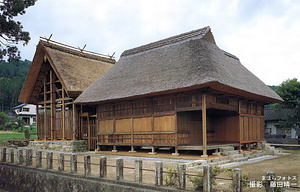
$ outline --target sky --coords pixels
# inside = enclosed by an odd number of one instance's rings
[[[52,34],[51,39],[69,45],[82,48],[86,45],[86,50],[111,55],[115,52],[116,61],[118,60],[123,51],[203,27],[210,26],[218,47],[238,57],[243,65],[267,85],[279,85],[284,81],[295,78],[300,79],[300,0],[294,0],[62,0],[38,0],[35,5],[27,9],[27,13],[16,18],[23,24],[24,30],[30,32],[31,40],[27,46],[20,48],[22,59],[32,60],[40,37],[48,37]]]

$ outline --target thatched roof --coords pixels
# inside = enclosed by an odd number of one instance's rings
[[[87,53],[64,46],[57,44],[44,41],[41,40],[37,46],[35,55],[24,84],[19,97],[19,102],[26,103],[35,103],[36,96],[38,95],[39,87],[43,86],[42,85],[42,80],[45,75],[45,70],[42,65],[45,58],[46,57],[57,76],[62,83],[67,93],[71,97],[76,97],[86,89],[90,85],[113,66],[115,62],[115,60],[108,57],[100,56]]]
[[[269,108],[265,108],[264,112],[265,117],[265,121],[274,121],[285,120],[289,118],[287,117],[294,115],[294,111],[292,109],[288,109],[284,108],[286,109]]]
[[[75,103],[96,103],[128,99],[146,96],[151,96],[208,87],[213,89],[247,98],[255,99],[267,103],[279,102],[283,100],[272,90],[242,65],[238,58],[218,48],[209,27],[200,29],[179,35],[136,48],[124,51],[119,60],[113,67],[90,86],[76,99]]]

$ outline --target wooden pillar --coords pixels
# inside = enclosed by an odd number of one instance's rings
[[[42,167],[42,151],[36,151],[36,167],[38,168]]]
[[[46,76],[44,79],[44,123],[43,132],[44,136],[43,134],[45,141],[47,138],[47,133],[48,129],[51,129],[47,127],[47,103],[46,105],[47,98],[46,91],[47,93],[46,80]]]
[[[72,98],[72,103],[73,113],[72,117],[73,115],[72,119],[73,117],[73,140],[77,139],[76,138],[76,104],[75,106],[74,101]]]
[[[207,157],[207,124],[206,120],[207,122],[206,107],[206,94],[203,94],[202,97],[202,127],[203,143],[203,155],[200,157]]]
[[[137,159],[136,161],[135,159],[135,182],[142,183],[142,161],[141,159]]]
[[[51,140],[55,140],[56,139],[55,134],[55,117],[56,119],[55,114],[55,98],[54,81],[55,81],[54,77],[54,73],[51,69],[50,71],[50,110],[51,116],[50,121],[51,133]]]
[[[232,185],[233,189],[233,192],[241,192],[242,190],[242,170],[237,168],[238,169],[234,169],[233,176],[233,181]]]
[[[88,129],[88,150],[92,149],[91,148],[91,137],[90,139],[91,135],[91,132],[89,118],[89,114],[87,114],[87,121],[88,125],[87,123]]]
[[[65,96],[65,92],[63,88],[62,89],[62,129],[63,133],[61,134],[63,134],[63,138],[62,138],[64,141],[65,137],[65,99],[64,101]]]
[[[122,158],[118,158],[117,160],[116,158],[116,179],[119,180],[123,180],[124,176],[123,171],[124,164],[124,160]]]
[[[75,153],[71,154],[70,159],[70,169],[72,173],[77,173],[77,154],[73,154]]]
[[[64,153],[59,153],[58,160],[58,170],[60,171],[64,171]]]
[[[211,178],[212,166],[211,168],[208,164],[207,166],[203,166],[203,192],[211,192],[212,190]]]
[[[238,116],[239,120],[239,151],[242,152],[242,148],[241,146],[242,138],[243,138],[242,136],[243,132],[242,128],[243,130],[243,125],[241,125],[241,119],[240,121],[241,116],[240,118],[241,112],[242,102],[243,101],[239,100],[238,105],[238,110],[239,118]]]
[[[39,140],[40,131],[39,122],[39,108],[37,103],[36,108],[36,124],[37,138],[35,139]]]
[[[175,152],[171,154],[177,156],[179,155],[178,150],[178,134],[177,119],[177,106],[176,97],[175,99],[175,104],[174,102],[175,108],[175,119],[174,117],[175,125]]]
[[[26,166],[32,166],[32,158],[33,154],[31,153],[33,153],[32,150],[33,149],[26,149]]]
[[[10,163],[14,163],[14,149],[10,149],[9,151],[8,162]]]
[[[162,186],[163,184],[163,162],[161,161],[157,162],[155,162],[155,185],[158,186]]]
[[[177,175],[178,173],[177,178],[178,180],[177,181],[178,187],[177,185],[178,189],[186,189],[186,164],[182,163],[181,163],[177,165]]]
[[[47,152],[46,155],[47,153],[46,157],[47,165],[47,169],[53,169],[53,152]]]
[[[91,175],[91,159],[89,155],[85,155],[84,158],[84,175]]]
[[[99,172],[100,178],[106,178],[107,176],[107,158],[104,156],[103,155],[100,159],[100,174]]]

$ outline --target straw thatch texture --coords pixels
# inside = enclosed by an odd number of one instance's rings
[[[216,45],[209,27],[205,27],[191,32],[173,37],[130,50],[125,51],[118,62],[112,68],[89,87],[76,99],[75,103],[97,103],[110,100],[116,100],[150,95],[154,95],[204,87],[210,87],[231,93],[239,94],[243,97],[249,97],[263,99],[267,102],[276,102],[281,101],[280,97],[254,75],[244,67],[236,57],[219,49]]]
[[[91,84],[107,71],[114,65],[115,61],[116,60],[93,55],[92,55],[78,51],[69,49],[68,48],[53,44],[42,41],[40,41],[37,47],[37,49],[32,63],[25,82],[21,91],[19,99],[19,102],[28,103],[33,103],[35,99],[32,94],[36,86],[41,86],[39,80],[41,81],[43,75],[41,71],[43,61],[45,55],[49,61],[51,66],[54,70],[57,76],[63,85],[70,97],[76,97],[82,92]]]

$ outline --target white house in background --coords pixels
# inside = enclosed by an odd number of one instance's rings
[[[30,104],[21,104],[17,106],[13,108],[12,108],[17,115],[17,116],[22,118],[24,122],[24,125],[32,125],[36,120],[36,105]]]
[[[283,128],[278,126],[280,120],[283,120],[289,118],[287,117],[293,113],[293,111],[289,109],[279,109],[269,108],[265,108],[265,131],[266,135],[281,135],[287,137],[285,138],[290,138],[294,139],[297,138],[296,132],[295,129],[286,127]]]

